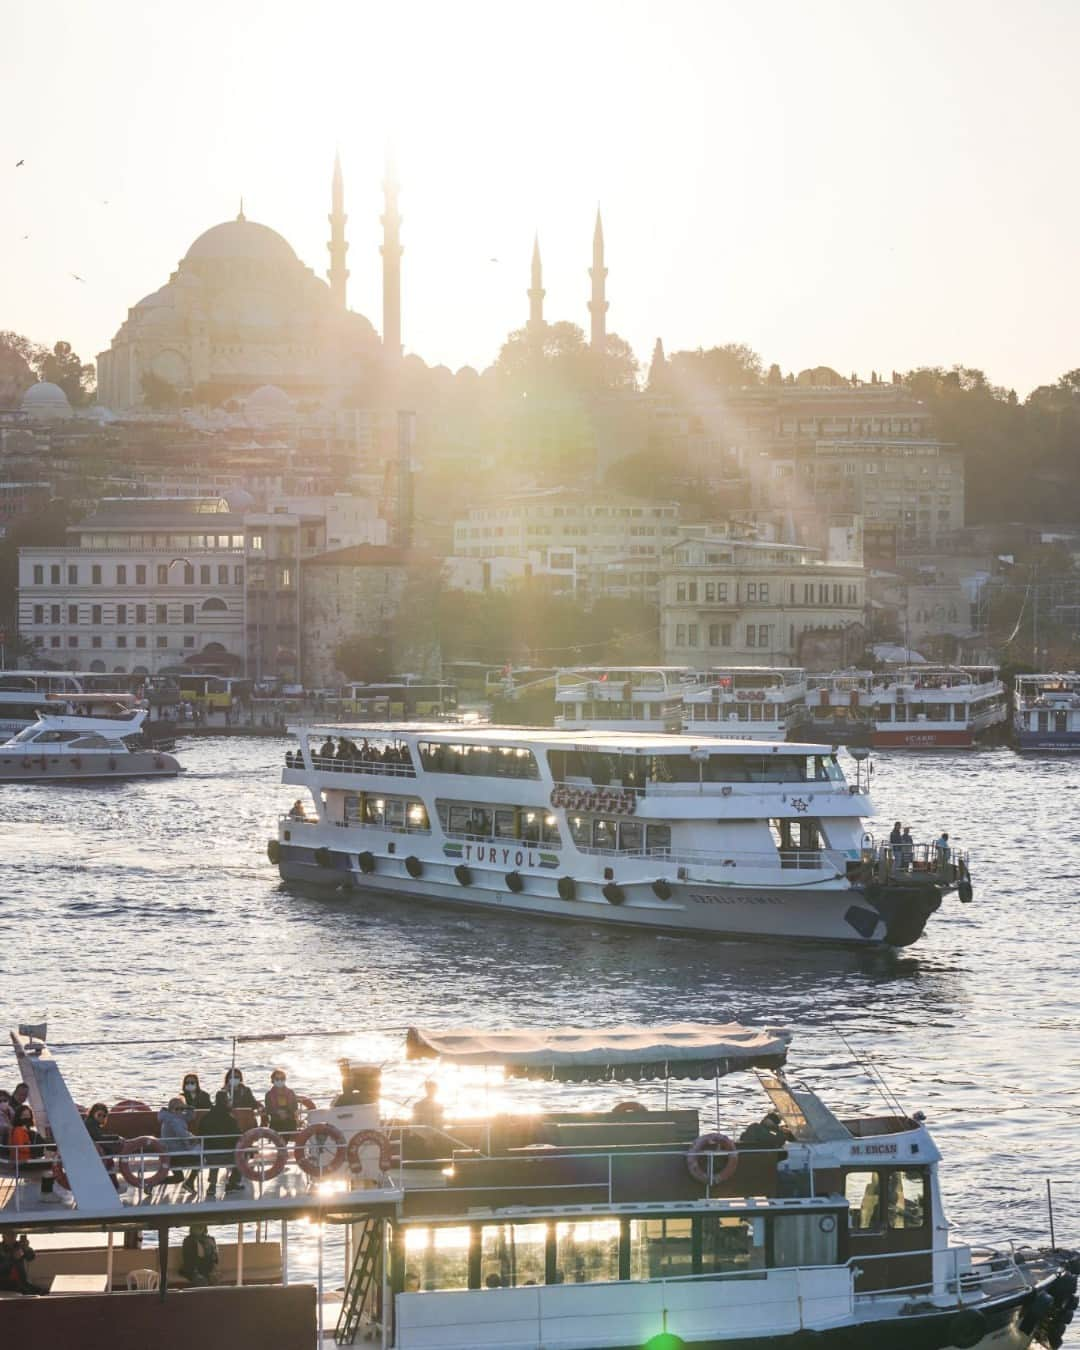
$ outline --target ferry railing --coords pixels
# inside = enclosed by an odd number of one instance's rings
[[[552,785],[553,792],[572,801],[581,796],[595,798],[598,808],[601,794],[610,794],[616,798],[630,792],[639,800],[650,795],[698,796],[703,795],[726,797],[761,796],[764,790],[781,793],[784,798],[797,797],[808,805],[812,804],[818,794],[850,796],[858,792],[858,785],[849,783],[846,779],[781,780],[766,779],[731,782],[701,780],[667,782],[647,778],[644,784],[594,784],[588,780],[566,781],[555,780]],[[566,810],[575,810],[574,806],[567,802]]]
[[[312,768],[320,772],[358,774],[368,774],[384,776],[416,778],[416,771],[411,761],[352,758],[343,759],[336,756],[311,755]],[[307,769],[302,751],[287,751],[285,757],[286,768]]]
[[[644,848],[636,850],[607,849],[602,847],[579,845],[577,850],[584,854],[622,859],[654,859],[682,868],[704,867],[727,868],[750,867],[789,870],[831,870],[841,875],[845,874],[848,864],[857,862],[857,858],[843,851],[825,849],[741,851],[672,850],[668,848]]]

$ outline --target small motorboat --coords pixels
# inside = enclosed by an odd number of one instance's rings
[[[92,780],[114,780],[174,776],[181,772],[181,766],[175,758],[158,748],[133,748],[129,741],[140,736],[147,710],[124,707],[113,713],[98,713],[89,716],[66,713],[40,714],[37,721],[0,745],[0,783],[31,783]]]

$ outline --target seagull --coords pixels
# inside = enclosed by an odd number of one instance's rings
[[[15,167],[22,167],[25,163],[25,159],[21,159],[16,163]]]
[[[498,263],[499,259],[493,257],[488,260],[492,263]]]
[[[27,240],[31,237],[30,236],[29,234],[25,234],[22,238],[23,240]]]
[[[85,284],[85,279],[74,273],[69,274],[77,281]]]

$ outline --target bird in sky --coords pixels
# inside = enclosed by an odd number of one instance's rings
[[[492,263],[498,263],[499,259],[493,257],[488,260]]]
[[[85,279],[74,273],[69,274],[77,281],[85,284]]]
[[[22,167],[26,161],[24,159],[20,159],[16,164],[15,167]]]
[[[26,240],[30,238],[30,234],[24,234],[26,235],[22,236],[23,240]]]

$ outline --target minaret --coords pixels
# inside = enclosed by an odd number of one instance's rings
[[[593,241],[593,266],[588,270],[592,283],[592,297],[588,306],[591,317],[591,331],[590,346],[594,352],[603,355],[606,345],[606,315],[609,305],[605,298],[605,285],[607,270],[604,264],[604,247],[602,225],[600,211],[598,206]]]
[[[543,303],[545,292],[542,285],[542,270],[538,239],[536,234],[534,241],[531,269],[531,286],[527,293],[530,304],[530,313],[527,330],[532,337],[539,337],[544,328]]]
[[[400,360],[402,352],[401,329],[401,272],[400,261],[403,250],[400,241],[401,220],[397,204],[398,186],[394,164],[388,152],[383,185],[384,195],[384,212],[381,217],[383,228],[383,242],[380,249],[383,261],[383,338],[384,354],[388,361],[396,363]]]
[[[344,211],[343,180],[340,161],[340,154],[336,152],[335,157],[332,182],[332,209],[328,219],[331,229],[331,237],[327,246],[330,256],[330,266],[327,273],[332,296],[336,306],[342,310],[346,309],[346,284],[350,274],[346,266],[347,243],[345,239],[345,226],[348,218]]]

